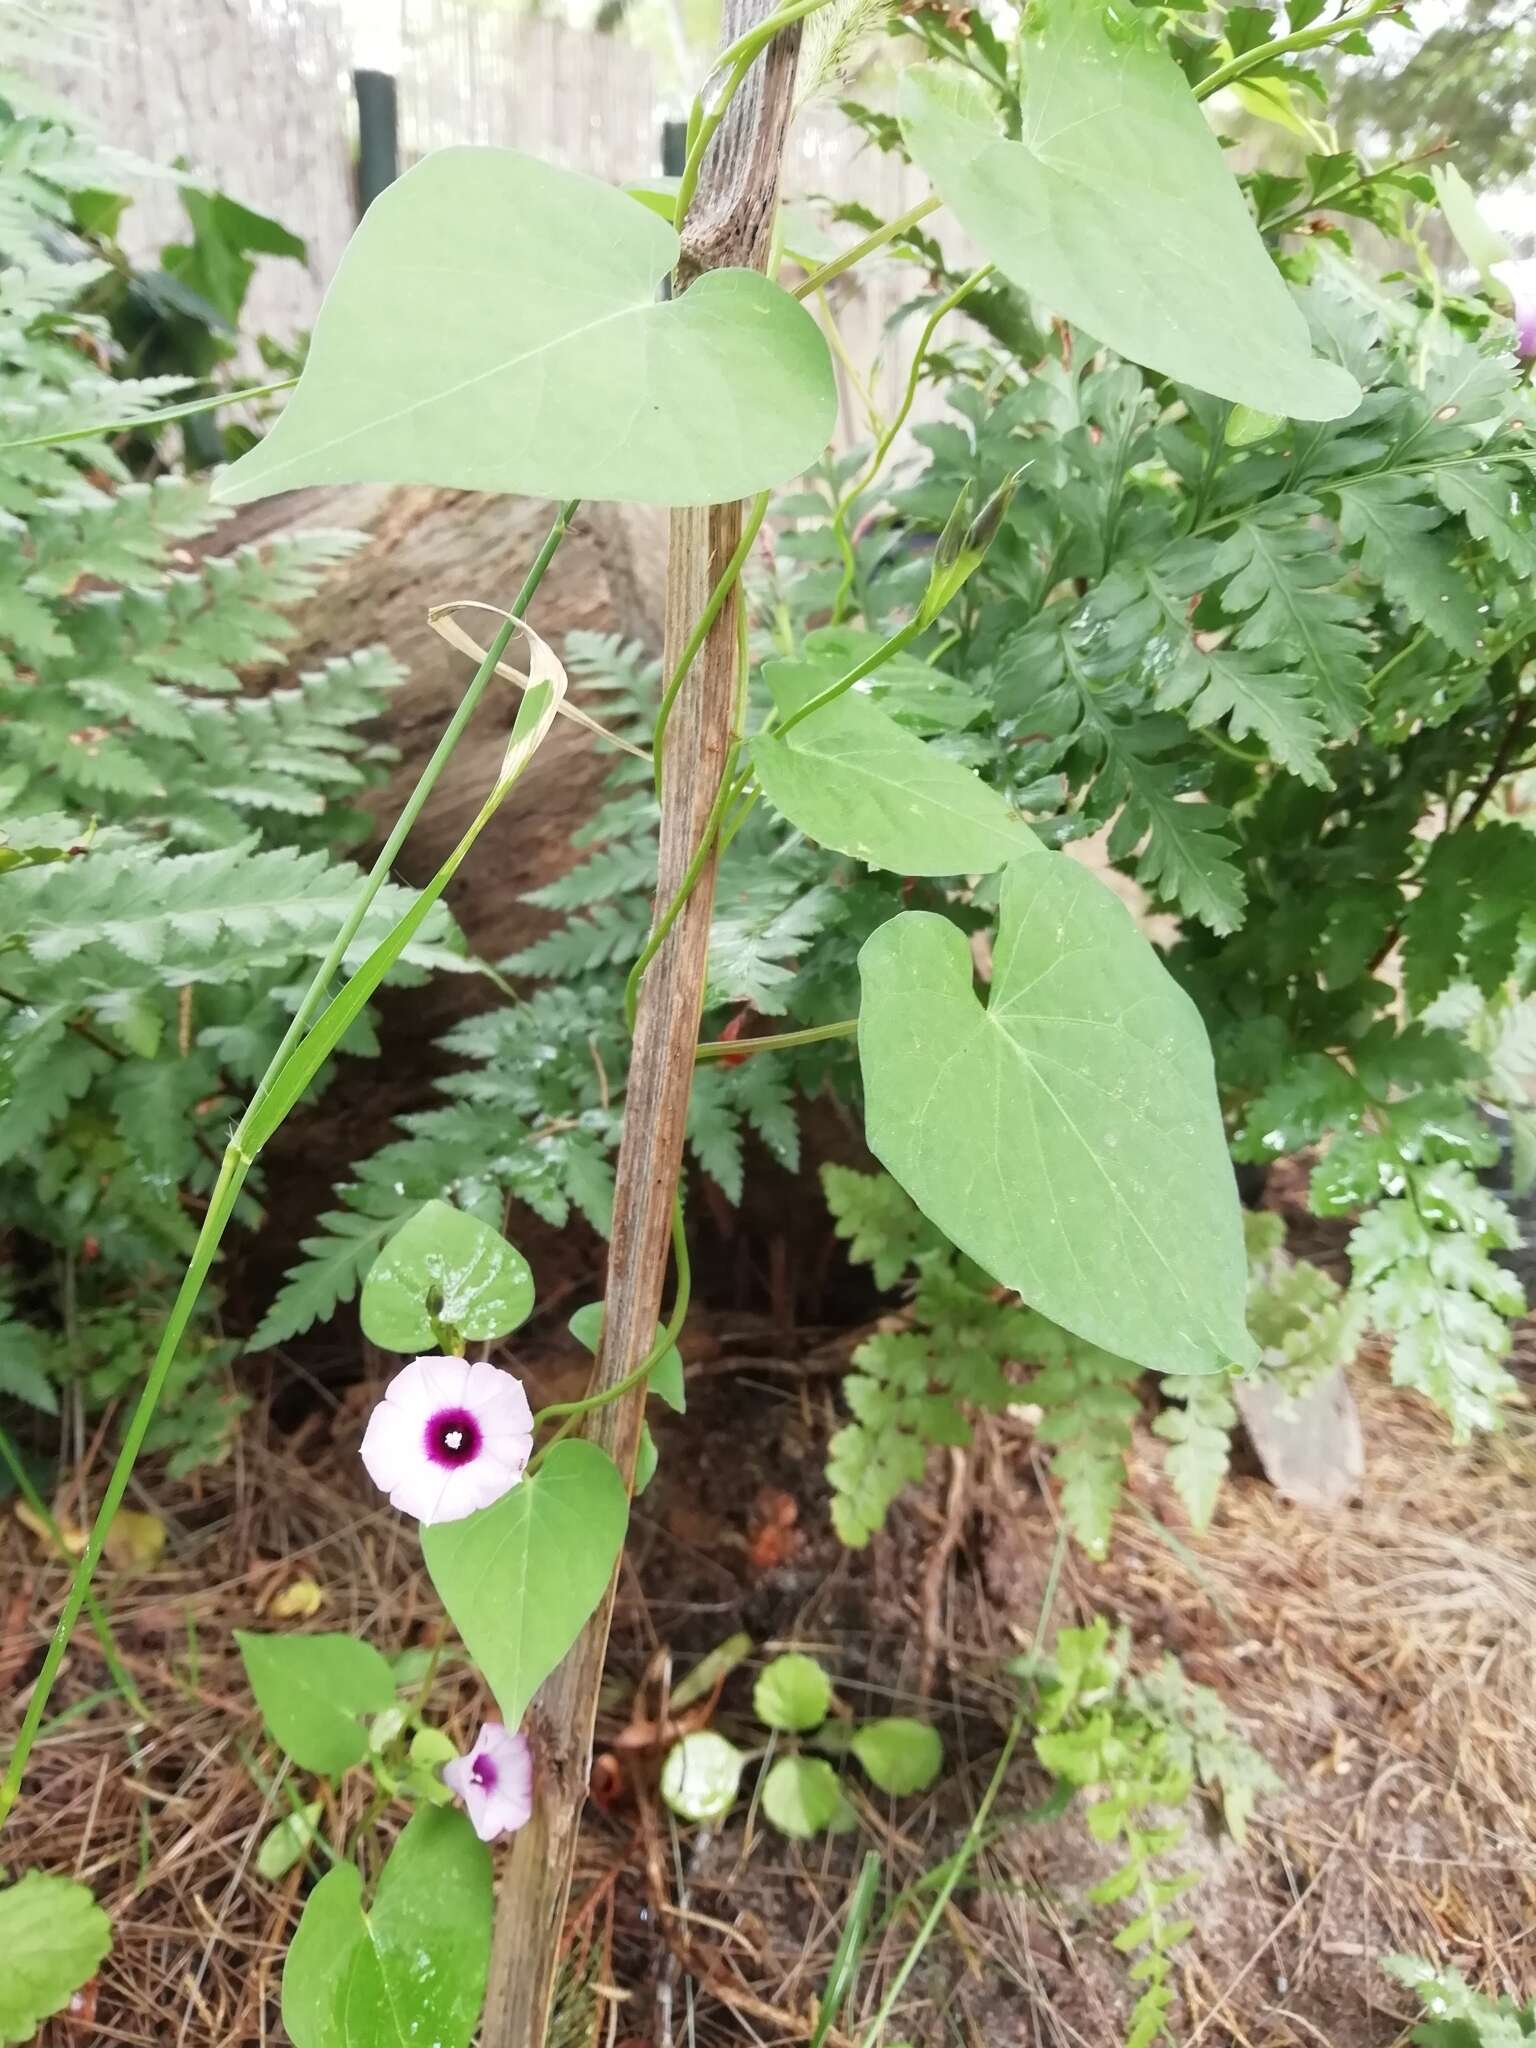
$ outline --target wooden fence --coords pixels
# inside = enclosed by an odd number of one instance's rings
[[[287,338],[310,326],[355,220],[355,121],[351,93],[352,49],[339,0],[94,0],[99,26],[79,62],[55,73],[53,84],[107,142],[157,166],[185,160],[193,176],[280,220],[308,242],[308,264],[262,261],[250,297],[251,327]],[[615,182],[657,173],[663,112],[648,55],[622,39],[581,33],[469,0],[370,0],[379,10],[398,10],[400,143],[403,163],[455,141],[510,146]],[[867,148],[835,109],[813,106],[800,114],[791,133],[783,187],[789,200],[829,191],[892,218],[922,195],[908,168]],[[848,353],[861,367],[875,364],[871,392],[882,411],[895,404],[901,380],[894,362],[877,364],[890,315],[914,290],[911,268],[875,265],[839,286],[837,318]],[[146,175],[129,180],[137,195],[123,239],[135,257],[148,257],[183,227],[174,180]],[[868,437],[864,406],[842,371],[841,444]]]

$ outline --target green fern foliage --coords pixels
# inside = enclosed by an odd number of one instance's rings
[[[1240,1843],[1257,1800],[1277,1790],[1279,1782],[1262,1758],[1232,1729],[1219,1695],[1187,1680],[1173,1657],[1149,1677],[1131,1672],[1127,1637],[1112,1638],[1108,1621],[1099,1616],[1086,1628],[1059,1631],[1049,1659],[1023,1659],[1014,1668],[1025,1684],[1037,1758],[1065,1789],[1089,1796],[1082,1813],[1091,1838],[1114,1854],[1117,1866],[1087,1894],[1091,1903],[1129,1915],[1112,1938],[1115,1950],[1129,1959],[1128,1981],[1137,1991],[1126,2029],[1126,2048],[1148,2048],[1161,2039],[1172,2040],[1173,1969],[1178,1949],[1193,1930],[1194,1921],[1171,1911],[1198,1880],[1196,1872],[1178,1869],[1176,1855],[1187,1830],[1182,1814],[1197,1783],[1217,1795],[1228,1827]]]
[[[1489,1994],[1472,1989],[1458,1970],[1438,1967],[1423,1958],[1395,1955],[1382,1960],[1386,1973],[1417,1996],[1425,2016],[1407,2037],[1419,2048],[1521,2048],[1536,2035],[1536,2002],[1520,2005],[1505,1994]]]
[[[47,1408],[67,1382],[91,1408],[118,1401],[143,1379],[166,1292],[187,1255],[231,1120],[284,1030],[311,962],[326,951],[356,890],[358,871],[331,855],[368,829],[358,804],[391,760],[375,729],[402,672],[384,651],[370,648],[267,690],[253,673],[279,662],[295,631],[286,616],[360,540],[334,531],[290,534],[221,554],[210,542],[221,519],[203,486],[176,475],[134,481],[108,436],[21,447],[32,436],[134,419],[179,392],[181,380],[125,377],[91,290],[109,271],[76,224],[71,195],[111,183],[108,159],[57,119],[19,119],[0,109],[0,206],[8,265],[0,282],[0,714],[6,753],[1,779],[0,1212],[11,1266],[0,1267],[7,1317],[0,1396]],[[226,1384],[230,1347],[209,1333],[203,1312],[158,1423],[155,1443],[192,1462],[225,1450],[240,1403]],[[400,979],[463,963],[448,920],[439,914],[421,930]],[[355,965],[404,907],[405,891],[383,894],[358,938]],[[343,1049],[369,1049],[366,1017]],[[256,1220],[259,1179],[239,1214]]]
[[[998,1412],[1014,1403],[1036,1403],[1042,1411],[1037,1434],[1047,1447],[1068,1527],[1091,1555],[1103,1557],[1123,1486],[1133,1421],[1139,1411],[1139,1368],[1080,1340],[1009,1298],[980,1269],[949,1246],[890,1177],[829,1165],[821,1172],[836,1232],[848,1241],[851,1259],[871,1266],[877,1285],[888,1290],[905,1281],[909,1304],[902,1328],[882,1330],[856,1349],[843,1394],[854,1419],[831,1438],[828,1464],[834,1524],[845,1543],[861,1548],[879,1527],[900,1491],[924,1477],[929,1447],[969,1444],[971,1410]],[[1014,1367],[1036,1368],[1026,1381],[1011,1377]]]
[[[1092,1558],[1107,1556],[1113,1519],[1123,1491],[1133,1424],[1139,1412],[1139,1367],[1067,1333],[1040,1317],[1032,1317],[1027,1356],[1043,1361],[1041,1370],[1028,1382],[1026,1396],[1043,1410],[1037,1435],[1050,1449],[1051,1472],[1059,1485],[1062,1512],[1071,1531]]]
[[[1227,1374],[1215,1373],[1203,1376],[1164,1376],[1160,1386],[1171,1404],[1152,1423],[1155,1433],[1170,1443],[1165,1470],[1196,1531],[1208,1529],[1230,1464],[1232,1434],[1239,1418]]]

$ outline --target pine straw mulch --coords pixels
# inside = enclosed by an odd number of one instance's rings
[[[804,2042],[861,1854],[881,1852],[886,1905],[956,1849],[996,1759],[1011,1700],[998,1666],[1033,1639],[1056,1525],[1025,1416],[989,1423],[863,1555],[843,1553],[827,1532],[822,1459],[839,1348],[787,1364],[762,1333],[724,1334],[692,1368],[689,1416],[661,1424],[662,1473],[638,1511],[624,1577],[573,1921],[571,1979],[560,2046]],[[1054,1604],[1054,1625],[1102,1611],[1130,1623],[1143,1656],[1176,1650],[1190,1676],[1215,1686],[1287,1783],[1240,1851],[1192,1828],[1197,1929],[1180,1971],[1183,2043],[1347,2048],[1400,2041],[1412,2014],[1378,1962],[1390,1950],[1421,1951],[1491,1987],[1536,1993],[1536,1489],[1536,1429],[1522,1412],[1503,1439],[1452,1452],[1440,1422],[1366,1360],[1355,1373],[1369,1456],[1365,1499],[1330,1516],[1288,1509],[1256,1475],[1233,1480],[1208,1537],[1191,1536],[1161,1477],[1160,1446],[1138,1438],[1133,1495],[1107,1566],[1069,1557]],[[372,1497],[354,1454],[367,1397],[357,1388],[283,1432],[251,1421],[229,1466],[176,1485],[149,1466],[137,1502],[170,1524],[166,1557],[153,1571],[103,1581],[120,1649],[154,1719],[135,1720],[82,1626],[3,1854],[8,1867],[78,1874],[111,1911],[116,1946],[76,2012],[44,2028],[46,2047],[233,2048],[280,2042],[279,1975],[308,1874],[262,1882],[251,1859],[285,1798],[243,1681],[232,1630],[269,1625],[273,1597],[309,1577],[325,1595],[313,1627],[355,1629],[388,1651],[433,1640],[438,1615],[411,1530]],[[823,1655],[853,1711],[923,1711],[942,1727],[950,1767],[925,1799],[860,1802],[861,1835],[797,1850],[749,1814],[713,1831],[679,1830],[653,1795],[658,1756],[642,1739],[665,1678],[739,1628],[764,1651],[791,1642]],[[1129,2002],[1109,1923],[1083,1900],[1101,1869],[1076,1819],[1025,1827],[1045,1780],[1022,1756],[1007,1781],[983,1855],[902,1997],[889,2034],[926,2048],[1110,2048]],[[19,1718],[64,1579],[9,1518],[0,1537],[0,1735]],[[835,2048],[859,2037],[910,1943],[931,1890],[875,1925]],[[439,1716],[466,1745],[485,1703],[470,1672],[448,1663],[433,1695]],[[325,1794],[329,1839],[345,1842],[362,1817],[364,1786]],[[751,1668],[729,1680],[716,1720],[747,1741]]]

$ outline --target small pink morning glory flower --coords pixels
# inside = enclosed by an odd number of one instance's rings
[[[518,1378],[491,1365],[452,1357],[422,1357],[409,1364],[391,1380],[371,1416],[361,1446],[361,1456],[374,1483],[387,1493],[393,1506],[427,1524],[458,1520],[490,1505],[520,1482],[532,1449],[532,1413]]]
[[[463,1804],[478,1837],[485,1843],[522,1827],[531,1816],[533,1769],[530,1745],[522,1732],[510,1733],[500,1723],[484,1723],[470,1753],[442,1767],[442,1779]]]
[[[1498,278],[1512,300],[1516,353],[1523,362],[1536,358],[1536,257],[1498,263],[1493,266],[1493,275]]]

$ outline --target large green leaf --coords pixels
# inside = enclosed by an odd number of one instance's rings
[[[0,2043],[17,2044],[30,2041],[43,2019],[63,2009],[77,1990],[90,1979],[111,1946],[110,1922],[87,1888],[66,1878],[32,1871],[0,1893]]]
[[[282,1980],[282,2021],[295,2048],[467,2048],[479,2020],[489,1965],[492,1901],[490,1857],[463,1814],[445,1809],[421,1809],[412,1816],[385,1865],[371,1909],[363,1909],[360,1872],[350,1862],[331,1869],[312,1892],[290,1948]]]
[[[396,1687],[388,1662],[370,1644],[341,1633],[290,1636],[236,1631],[236,1639],[249,1680],[270,1736],[299,1767],[324,1775],[334,1775],[363,1760],[368,1744],[359,1716],[381,1712],[394,1703]]]
[[[534,1474],[490,1507],[460,1520],[422,1528],[423,1551],[433,1582],[465,1644],[491,1688],[507,1726],[516,1729],[534,1692],[565,1655],[605,1592],[623,1541],[629,1512],[625,1487],[611,1459],[593,1443],[570,1440],[554,1444]]]
[[[1313,419],[1348,415],[1360,403],[1359,387],[1342,368],[1313,357],[1305,320],[1266,251],[1216,139],[1150,23],[1121,21],[1099,0],[1045,0],[1031,12],[1023,43],[1022,140],[1002,137],[991,97],[979,79],[956,68],[913,68],[901,79],[900,116],[906,145],[964,228],[1008,276],[1056,312],[1136,362],[1260,411]]]
[[[758,780],[773,806],[817,843],[905,876],[989,873],[1041,847],[1029,826],[974,772],[927,745],[855,688],[799,723],[785,736],[759,737],[751,745]],[[774,661],[763,671],[781,717],[787,717],[829,685],[826,670],[815,663]]]
[[[236,503],[300,485],[356,481],[423,483],[538,496],[687,504],[737,499],[792,477],[817,460],[832,431],[837,396],[826,345],[812,317],[783,289],[749,270],[713,271],[672,302],[658,302],[656,285],[677,259],[678,238],[667,223],[614,187],[509,150],[459,147],[432,154],[375,201],[356,233],[322,307],[300,384],[274,429],[223,478],[214,495]]]
[[[439,1327],[449,1328],[465,1339],[488,1342],[520,1326],[534,1306],[534,1284],[526,1259],[491,1226],[437,1199],[426,1203],[394,1235],[371,1266],[361,1293],[360,1318],[365,1336],[387,1350],[420,1353],[437,1345]]]
[[[879,928],[862,948],[859,1039],[869,1146],[923,1211],[963,1251],[1047,1316],[1104,1348],[1158,1370],[1201,1373],[1253,1357],[1244,1317],[1247,1260],[1206,1037],[1197,1012],[1117,899],[1065,855],[1013,864],[1004,877],[989,1003],[974,994],[972,952],[959,926],[931,913],[904,913]]]

